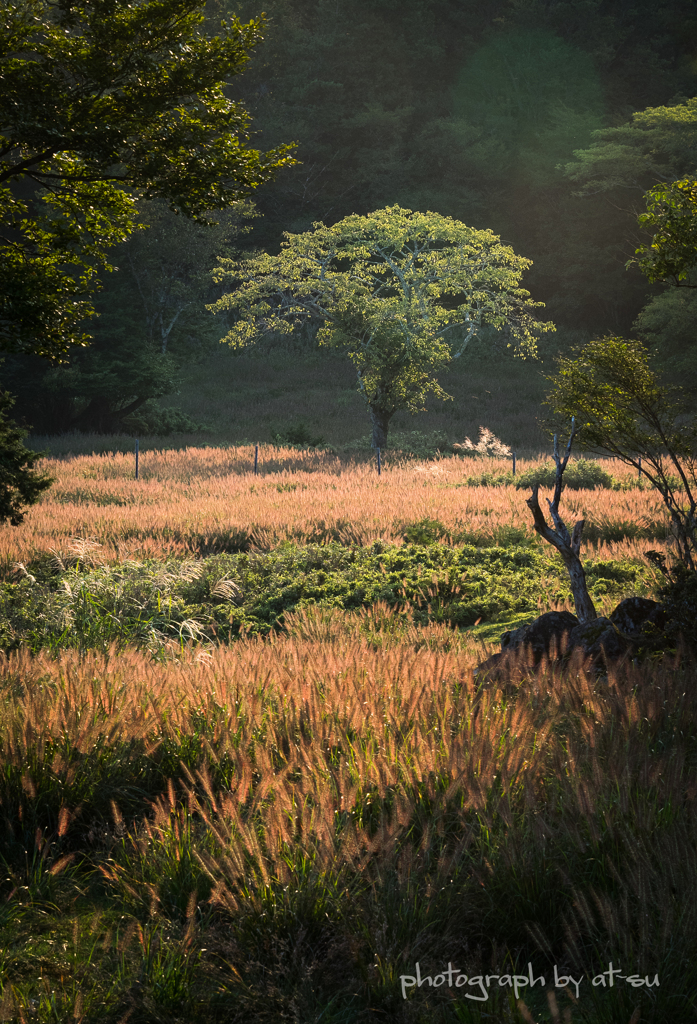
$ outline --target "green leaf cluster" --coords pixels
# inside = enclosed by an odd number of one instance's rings
[[[639,258],[634,261],[651,282],[666,281],[678,286],[683,285],[697,287],[697,282],[689,283],[697,265],[697,181],[693,177],[655,186],[646,193],[647,212],[639,216],[638,220],[640,225],[653,231],[651,242],[637,249],[636,254]]]
[[[261,18],[244,25],[236,18],[228,19],[211,38],[201,29],[205,5],[199,0],[111,0],[106,4],[81,0],[57,5],[44,0],[4,1],[0,8],[0,251],[6,275],[0,311],[0,346],[6,351],[28,351],[56,358],[64,358],[69,345],[87,342],[82,322],[94,312],[89,298],[97,286],[97,269],[110,267],[107,251],[134,230],[134,198],[165,198],[174,210],[207,223],[207,211],[222,209],[244,197],[291,159],[287,145],[263,154],[247,146],[250,118],[240,103],[226,96],[229,80],[241,72],[261,35]]]

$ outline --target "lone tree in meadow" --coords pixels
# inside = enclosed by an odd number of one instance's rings
[[[263,253],[242,261],[224,259],[214,273],[215,282],[229,282],[232,289],[209,308],[229,312],[237,320],[223,340],[235,348],[252,343],[263,333],[288,334],[311,322],[319,327],[319,343],[345,351],[356,369],[358,385],[371,413],[373,447],[384,448],[391,418],[398,410],[423,411],[427,394],[449,398],[437,382],[436,373],[461,353],[484,326],[505,333],[507,345],[523,356],[535,354],[537,334],[554,329],[554,325],[537,321],[534,311],[544,303],[534,302],[519,281],[532,262],[517,255],[489,230],[479,230],[438,214],[413,212],[395,205],[364,216],[353,215],[329,227],[318,221],[309,232],[287,235],[278,256]]]

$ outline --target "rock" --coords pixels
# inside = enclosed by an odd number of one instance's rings
[[[610,620],[618,631],[625,636],[641,638],[643,634],[664,628],[666,620],[666,614],[662,605],[655,601],[639,597],[632,597],[623,600],[611,614]]]
[[[580,624],[569,633],[568,644],[570,650],[579,649],[588,657],[596,661],[606,661],[618,658],[627,653],[631,645],[629,641],[619,633],[611,619],[604,617],[600,617],[588,623]]]
[[[486,676],[496,677],[498,673],[499,669],[503,669],[504,665],[502,664],[506,659],[506,655],[502,653],[496,653],[475,667],[473,674],[474,680]]]
[[[549,657],[553,654],[559,655],[565,648],[565,638],[579,623],[577,617],[569,612],[552,611],[542,615],[532,622],[503,634],[501,642],[502,652],[507,653],[522,647],[528,648],[532,652],[534,664],[538,664],[544,656]]]
[[[603,616],[582,625],[575,616],[569,612],[547,612],[532,622],[503,634],[501,641],[501,653],[493,655],[475,668],[475,678],[485,674],[494,677],[503,673],[514,652],[526,651],[531,658],[533,665],[538,665],[544,657],[565,660],[575,651],[579,651],[597,667],[603,666],[628,654],[660,648],[664,640],[663,628],[666,621],[665,608],[657,602],[637,596],[622,601],[608,618]]]

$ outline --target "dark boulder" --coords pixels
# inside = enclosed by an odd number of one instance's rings
[[[501,652],[490,657],[475,669],[475,677],[500,675],[523,654],[529,665],[539,665],[543,658],[562,661],[578,650],[594,667],[600,669],[623,657],[662,649],[665,644],[664,626],[666,621],[665,607],[654,601],[637,596],[622,601],[609,617],[600,617],[581,625],[576,616],[568,612],[547,612],[530,623],[503,634],[501,641]]]
[[[544,657],[560,656],[566,647],[566,639],[579,624],[577,617],[569,612],[550,611],[540,616],[533,622],[503,634],[501,641],[502,653],[508,653],[524,647],[532,654],[534,663],[538,664]]]
[[[568,642],[569,650],[580,650],[587,657],[598,663],[606,662],[618,658],[627,653],[631,646],[630,642],[619,633],[612,620],[601,616],[592,621],[578,626],[570,632]]]
[[[664,607],[656,601],[639,597],[632,597],[623,600],[611,614],[610,619],[619,633],[632,638],[641,637],[647,633],[654,633],[656,629],[663,629],[666,622],[666,615]]]

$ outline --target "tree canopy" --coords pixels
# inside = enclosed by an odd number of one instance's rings
[[[552,324],[538,321],[534,312],[544,304],[533,301],[519,282],[530,261],[517,255],[489,230],[478,230],[436,213],[418,213],[394,205],[365,216],[352,215],[329,227],[318,221],[308,233],[287,234],[279,255],[260,254],[244,261],[224,260],[214,274],[214,280],[235,285],[210,308],[237,318],[223,340],[235,348],[253,342],[260,332],[287,334],[309,323],[317,324],[319,343],[345,349],[357,372],[358,384],[371,413],[374,447],[384,447],[391,418],[397,410],[421,411],[428,393],[447,398],[436,379],[437,371],[464,351],[469,341],[485,328],[503,334],[506,344],[522,355],[534,353],[537,334],[554,329]]]
[[[638,341],[616,337],[606,337],[593,340],[570,356],[559,357],[557,374],[549,378],[552,388],[547,400],[555,415],[568,424],[574,416],[583,446],[598,454],[610,455],[640,470],[661,495],[674,526],[681,559],[690,570],[697,568],[697,431],[695,420],[682,417],[681,391],[664,386],[651,366],[647,349]]]
[[[661,281],[677,286],[697,288],[694,272],[697,268],[697,181],[693,177],[658,185],[648,191],[646,197],[647,211],[638,218],[640,224],[653,232],[651,241],[636,251],[638,266],[651,282]]]
[[[262,18],[245,23],[230,17],[212,37],[203,32],[204,0],[67,0],[58,4],[43,0],[0,0],[0,256],[3,266],[3,289],[0,301],[0,349],[63,358],[70,345],[87,343],[84,321],[95,313],[90,297],[98,285],[98,269],[109,268],[108,251],[133,231],[135,198],[166,198],[172,209],[206,223],[210,211],[228,207],[271,178],[278,168],[291,162],[290,147],[282,144],[265,153],[249,147],[250,119],[242,104],[227,97],[227,83],[244,69],[251,51],[261,38]]]
[[[697,96],[668,105],[647,108],[633,114],[630,120],[616,126],[595,130],[591,147],[575,151],[575,161],[567,163],[564,169],[567,176],[579,186],[581,191],[587,194],[610,191],[617,188],[642,191],[662,181],[683,177],[697,168]]]

